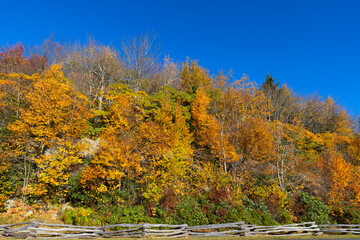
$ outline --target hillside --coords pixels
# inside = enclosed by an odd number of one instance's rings
[[[91,40],[84,44],[63,45],[51,42],[28,51],[20,44],[1,49],[0,57],[0,211],[6,211],[5,202],[9,199],[16,199],[35,210],[45,206],[72,205],[60,217],[66,223],[99,225],[115,223],[187,223],[191,225],[242,221],[261,225],[307,221],[322,223],[360,223],[360,140],[355,124],[346,111],[330,97],[324,99],[317,95],[305,96],[297,95],[285,85],[281,85],[269,75],[259,86],[246,77],[235,79],[229,74],[212,75],[196,61],[190,60],[178,65],[168,57],[161,61],[157,61],[148,38],[142,38],[118,51],[112,47]]]

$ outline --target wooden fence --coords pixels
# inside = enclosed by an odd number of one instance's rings
[[[334,225],[319,225],[319,229],[320,228],[322,232],[331,234],[335,233],[346,234],[360,234],[360,224],[338,224]]]
[[[224,224],[215,224],[195,226],[188,226],[187,224],[179,225],[155,224],[119,224],[95,227],[89,226],[79,226],[60,224],[54,224],[44,223],[40,221],[32,221],[28,222],[5,225],[0,225],[0,237],[19,238],[36,238],[40,239],[69,238],[109,238],[113,237],[162,238],[195,237],[205,237],[214,236],[218,237],[231,236],[247,236],[270,235],[282,236],[317,235],[324,233],[345,233],[360,234],[360,225],[322,225],[318,226],[315,222],[310,222],[294,224],[273,226],[264,226],[248,225],[243,222],[230,223]]]
[[[322,233],[321,229],[317,226],[315,222],[306,222],[304,223],[293,224],[274,226],[254,226],[248,234],[250,236],[267,235],[286,236],[290,235],[294,236],[309,235],[318,235],[322,234]]]

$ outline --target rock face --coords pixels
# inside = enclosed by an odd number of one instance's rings
[[[96,154],[100,147],[100,142],[103,141],[99,138],[95,140],[94,140],[87,138],[81,138],[77,143],[78,146],[82,149],[79,153],[82,158],[90,158],[94,156]],[[58,148],[56,147],[52,147],[54,148],[49,148],[45,150],[44,155],[46,156],[53,155],[57,152]]]
[[[12,212],[12,209],[17,208],[20,206],[20,201],[17,199],[8,199],[4,204],[6,209],[8,213]]]
[[[83,138],[77,143],[81,145],[82,145],[83,150],[79,152],[82,157],[86,158],[90,158],[94,156],[98,150],[100,146],[100,143],[101,139],[99,138],[95,140],[94,140],[87,138]]]

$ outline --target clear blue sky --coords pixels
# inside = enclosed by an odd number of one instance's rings
[[[97,40],[120,47],[123,38],[150,32],[156,33],[163,52],[180,62],[189,57],[197,60],[214,75],[221,69],[227,71],[232,69],[236,76],[240,77],[245,74],[258,83],[263,82],[265,76],[268,72],[278,81],[286,84],[297,93],[308,94],[316,92],[325,98],[330,95],[351,113],[360,115],[360,0],[340,0],[336,1],[328,0],[233,0],[204,1],[188,0],[175,1],[137,0],[118,1],[102,0],[42,1],[36,0],[18,1],[0,0],[1,19],[0,26],[0,46],[21,42],[25,44],[39,44],[53,32],[57,41],[85,40],[90,34]]]

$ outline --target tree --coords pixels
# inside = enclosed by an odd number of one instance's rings
[[[5,48],[3,47],[0,53],[0,72],[9,74],[12,73],[23,73],[27,75],[31,75],[35,73],[41,73],[45,71],[49,66],[49,57],[48,52],[44,52],[38,51],[41,49],[33,49],[26,51],[24,45],[18,42],[16,45]]]
[[[159,46],[155,46],[154,44],[156,37],[151,34],[146,34],[139,37],[135,37],[127,41],[123,41],[122,48],[123,59],[126,65],[129,70],[127,74],[125,83],[130,85],[135,92],[142,90],[148,93],[153,92],[154,88],[156,88],[158,84],[156,81],[156,75],[160,70],[160,66],[158,61],[160,54],[159,50]]]
[[[137,113],[137,101],[142,98],[141,94],[137,95],[132,91],[126,87],[118,84],[114,84],[108,90],[104,96],[109,104],[107,113],[104,120],[106,124],[101,132],[99,149],[96,154],[89,162],[81,173],[80,182],[82,188],[89,197],[91,203],[103,201],[102,197],[106,194],[118,189],[122,188],[121,183],[125,177],[132,178],[142,173],[140,149],[137,144],[135,135],[137,126],[142,120],[142,116]]]
[[[275,150],[274,146],[275,140],[271,129],[269,124],[265,121],[261,119],[257,118],[252,118],[250,117],[244,121],[239,130],[237,138],[238,138],[238,149],[243,157],[243,161],[257,161],[264,162],[269,161],[273,159],[275,154]]]
[[[88,128],[87,120],[89,116],[87,106],[87,101],[83,95],[75,91],[72,85],[65,79],[63,74],[59,65],[54,65],[42,75],[37,75],[34,80],[32,90],[25,95],[26,107],[20,109],[20,115],[18,119],[7,127],[12,133],[11,138],[12,153],[23,159],[24,163],[35,163],[37,170],[37,182],[32,182],[31,187],[25,186],[24,191],[28,194],[32,194],[44,197],[49,197],[58,198],[65,195],[69,178],[75,166],[80,165],[82,161],[77,153],[81,148],[75,143]]]
[[[306,129],[307,129],[314,133],[323,133],[328,132],[332,133],[335,132],[340,133],[340,132],[344,135],[350,135],[352,131],[351,127],[351,122],[349,117],[343,109],[329,96],[324,102],[317,94],[312,96],[306,97],[301,101],[301,110],[300,119]]]
[[[295,98],[290,90],[285,84],[279,88],[279,83],[275,83],[275,79],[268,73],[266,77],[265,83],[261,84],[260,88],[264,93],[265,95],[271,102],[273,110],[270,119],[273,120],[282,121],[288,123],[293,123],[294,119],[296,116],[298,111],[297,108],[297,98]]]
[[[85,45],[77,44],[68,50],[66,59],[63,68],[66,76],[70,78],[75,83],[76,89],[90,98],[93,104],[97,105],[100,112],[103,108],[104,94],[108,89],[111,84],[121,82],[124,76],[125,72],[123,63],[119,60],[119,54],[110,46],[103,45],[90,38]]]
[[[191,170],[193,149],[191,145],[193,138],[186,122],[186,116],[184,116],[184,110],[180,103],[172,98],[171,93],[165,90],[160,92],[152,97],[152,101],[156,103],[154,108],[149,113],[149,117],[141,126],[139,130],[139,136],[144,147],[143,155],[147,160],[145,163],[143,180],[140,181],[144,184],[144,195],[150,202],[155,203],[161,199],[166,202],[179,200],[179,197],[190,192],[190,187],[188,184]],[[150,145],[146,146],[148,142]]]
[[[340,154],[334,154],[336,155],[332,157],[330,164],[331,183],[330,188],[330,194],[329,199],[332,206],[339,207],[341,208],[341,205],[343,205],[343,202],[347,200],[348,196],[347,195],[347,191],[346,191],[353,179],[351,168],[351,165],[344,160]]]
[[[262,83],[260,87],[263,92],[264,92],[266,96],[270,96],[271,95],[278,89],[279,83],[275,83],[275,79],[268,73],[265,79],[265,83]]]
[[[210,100],[203,88],[199,88],[196,92],[196,96],[195,100],[191,103],[191,107],[192,125],[194,129],[194,134],[196,142],[199,146],[195,154],[197,158],[204,162],[209,161],[220,166],[223,166],[225,171],[227,171],[227,163],[234,161],[238,159],[235,149],[230,143],[227,138],[221,131],[220,127],[213,116],[208,113],[208,111]]]
[[[21,68],[26,62],[24,46],[20,43],[17,43],[16,45],[6,48],[2,47],[0,54],[0,72],[5,73],[21,72]]]
[[[13,73],[11,74],[0,74],[0,113],[1,111],[0,120],[0,126],[1,130],[4,130],[8,123],[15,120],[19,117],[21,107],[23,107],[25,103],[25,97],[27,93],[31,90],[33,82],[38,77],[37,75],[31,76],[26,75],[19,73]]]
[[[209,72],[205,69],[203,67],[199,66],[197,61],[192,61],[191,63],[189,59],[187,59],[187,61],[182,65],[180,73],[180,86],[179,86],[182,91],[185,91],[191,94],[196,92],[198,88],[202,88],[207,89],[211,86],[214,80],[213,79],[209,74]]]

